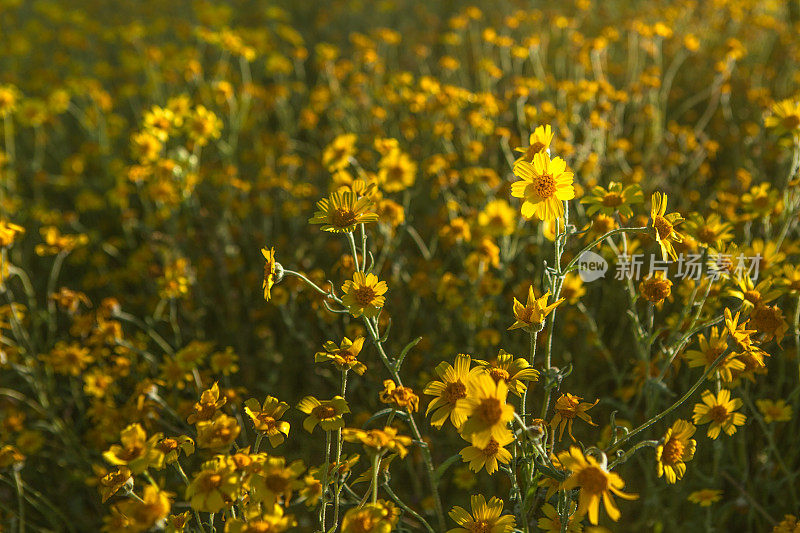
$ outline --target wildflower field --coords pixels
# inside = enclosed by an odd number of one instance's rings
[[[328,1],[0,0],[0,532],[181,532],[464,533],[652,531],[800,532],[800,70],[800,0]]]

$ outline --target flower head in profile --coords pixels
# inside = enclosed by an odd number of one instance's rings
[[[521,328],[527,331],[538,331],[543,328],[546,317],[557,307],[564,302],[564,297],[548,305],[547,302],[550,296],[549,292],[545,293],[542,297],[537,298],[532,285],[529,288],[526,304],[524,305],[514,297],[513,310],[515,318],[515,322],[508,328],[508,331]]]
[[[678,260],[673,244],[682,242],[683,238],[674,228],[684,220],[679,213],[666,214],[667,204],[667,196],[659,192],[654,192],[651,198],[651,224],[655,231],[655,238],[661,249],[663,259],[665,260],[669,257],[676,261]]]
[[[349,406],[344,398],[340,396],[336,396],[330,400],[319,400],[313,396],[307,396],[298,404],[297,409],[309,415],[303,422],[304,429],[311,433],[318,424],[325,431],[330,431],[344,427],[344,421],[342,415],[350,412]]]
[[[579,503],[577,512],[581,515],[588,513],[589,522],[594,525],[598,525],[599,508],[601,499],[610,518],[614,521],[618,520],[621,514],[614,501],[613,495],[630,500],[637,499],[639,495],[629,494],[622,492],[625,482],[615,473],[607,471],[605,465],[600,463],[593,457],[584,455],[580,448],[572,446],[569,451],[565,451],[558,454],[558,458],[562,466],[572,472],[561,487],[566,490],[580,488]]]
[[[24,228],[15,224],[6,221],[0,220],[0,247],[6,247],[11,246],[17,237],[19,235],[25,232]]]
[[[321,230],[336,233],[351,233],[358,224],[375,222],[379,218],[377,214],[369,211],[372,201],[366,197],[360,197],[352,192],[333,192],[328,197],[317,202],[316,206],[317,210],[314,215],[309,221],[312,224],[321,224]]]
[[[467,397],[467,384],[473,375],[481,371],[479,367],[470,369],[471,363],[471,357],[466,354],[457,354],[453,365],[445,361],[436,366],[435,372],[442,381],[435,380],[428,383],[423,390],[424,394],[435,396],[428,405],[426,412],[426,416],[432,412],[431,425],[440,428],[449,417],[454,427],[460,428],[466,419],[466,411],[462,409],[456,410],[458,400]]]
[[[529,137],[529,145],[527,148],[519,147],[514,150],[523,154],[517,161],[525,161],[531,164],[536,154],[549,151],[554,134],[550,125],[538,125]]]
[[[358,374],[363,375],[367,368],[365,364],[358,360],[357,358],[362,349],[365,340],[364,337],[357,337],[352,341],[345,336],[338,347],[334,341],[327,341],[323,346],[323,351],[315,353],[315,362],[322,362],[329,361],[335,365],[341,371],[352,370]]]
[[[688,502],[694,503],[702,507],[708,507],[722,499],[722,490],[712,489],[703,489],[701,490],[692,492],[687,498]]]
[[[474,361],[497,382],[501,380],[505,381],[510,391],[520,398],[527,388],[527,384],[525,382],[538,380],[539,372],[532,368],[527,360],[523,358],[515,358],[515,356],[500,349],[497,358],[491,361],[478,360]]]
[[[564,207],[563,202],[574,198],[573,173],[568,169],[565,161],[558,157],[552,160],[546,152],[539,152],[534,157],[532,162],[521,160],[514,165],[514,174],[521,180],[512,184],[511,195],[523,199],[521,210],[523,217],[529,219],[535,216],[540,220],[547,221],[563,217]]]
[[[696,427],[688,421],[677,419],[667,431],[656,449],[657,473],[659,477],[665,476],[668,483],[674,483],[682,478],[686,470],[685,462],[693,459],[696,447],[696,441],[690,438],[696,432]]]
[[[506,403],[508,387],[504,381],[495,382],[487,373],[474,375],[467,383],[467,397],[458,400],[456,410],[465,412],[466,420],[461,428],[462,436],[478,448],[486,448],[493,437],[497,442],[505,441],[510,433],[508,426],[514,415],[514,407]]]
[[[262,433],[267,436],[271,446],[275,447],[281,444],[288,435],[290,430],[290,423],[280,419],[289,408],[288,403],[279,401],[276,397],[267,396],[262,405],[254,398],[248,399],[245,403],[245,412],[252,421],[256,431]]]
[[[588,205],[586,215],[590,217],[597,213],[611,217],[617,212],[624,217],[629,217],[633,216],[633,212],[631,208],[632,204],[638,204],[643,202],[643,194],[639,185],[635,184],[624,186],[620,183],[611,181],[607,189],[601,186],[595,186],[589,194],[581,199],[581,203]]]
[[[576,417],[583,420],[591,425],[596,426],[589,415],[585,413],[600,401],[596,399],[594,403],[584,402],[580,401],[584,398],[567,393],[561,395],[556,402],[555,409],[556,413],[550,423],[551,427],[559,430],[559,441],[563,436],[563,432],[566,426],[570,438],[575,441],[571,431],[573,422]]]
[[[264,269],[264,276],[262,286],[264,293],[264,300],[269,301],[271,297],[271,288],[283,278],[283,269],[275,260],[275,253],[274,248],[262,248],[261,252],[265,260]]]
[[[380,308],[382,308],[385,302],[385,297],[388,287],[385,281],[379,281],[377,277],[373,273],[354,272],[352,280],[346,281],[342,287],[343,295],[342,300],[343,304],[348,308],[352,316],[357,317],[364,315],[369,318],[373,318],[377,316]]]
[[[716,439],[722,430],[729,436],[736,432],[736,427],[744,424],[746,419],[745,414],[734,412],[742,407],[742,400],[737,398],[731,399],[729,390],[722,389],[715,395],[707,389],[702,395],[702,403],[695,404],[693,418],[694,424],[701,425],[711,422],[706,435],[712,439]]]
[[[510,514],[502,515],[504,502],[493,496],[488,503],[483,495],[471,495],[471,513],[459,506],[455,506],[449,513],[450,518],[457,523],[459,527],[450,529],[447,533],[474,533],[478,532],[495,533],[509,533],[513,531],[516,525],[515,518]]]

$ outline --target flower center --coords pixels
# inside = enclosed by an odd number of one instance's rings
[[[274,429],[275,425],[275,419],[272,417],[264,413],[260,413],[257,417],[260,423],[265,426],[267,431]]]
[[[357,215],[353,210],[340,207],[331,213],[331,222],[333,226],[340,228],[345,228],[356,224],[357,220]]]
[[[709,410],[709,415],[713,421],[717,423],[721,423],[725,422],[728,417],[728,411],[726,407],[721,405],[716,405]]]
[[[717,233],[710,228],[706,226],[699,229],[697,236],[699,241],[706,244],[711,244],[715,242],[717,238]]]
[[[222,482],[222,476],[215,473],[205,478],[203,485],[204,491],[208,492],[221,486]]]
[[[580,486],[591,494],[596,494],[598,495],[604,493],[608,487],[608,478],[606,472],[595,466],[590,466],[583,469],[578,475],[578,482]]]
[[[285,492],[288,486],[288,480],[284,477],[278,474],[273,474],[265,477],[265,484],[272,492],[277,493],[281,493]]]
[[[657,231],[658,235],[660,239],[665,239],[672,233],[673,229],[673,225],[665,218],[657,215],[653,221],[653,225]]]
[[[359,305],[363,307],[371,304],[374,299],[376,295],[372,287],[363,286],[356,289],[354,293],[354,297],[356,301]]]
[[[534,183],[536,194],[543,199],[549,199],[554,195],[556,187],[555,186],[555,178],[550,174],[542,174]]]
[[[786,130],[791,130],[796,129],[800,124],[800,116],[793,114],[787,116],[783,118],[782,124]]]
[[[325,405],[321,405],[314,408],[311,413],[312,415],[321,420],[324,420],[332,418],[336,415],[336,411],[333,407]]]
[[[616,207],[622,204],[623,202],[622,196],[616,192],[609,192],[602,198],[602,204],[607,207]]]
[[[664,446],[662,453],[662,463],[669,465],[673,465],[679,462],[683,456],[684,450],[684,445],[679,439],[671,438]]]
[[[483,450],[483,454],[487,457],[494,457],[498,453],[499,449],[499,443],[492,438],[487,446]]]
[[[501,403],[497,398],[484,398],[481,402],[477,409],[478,414],[487,425],[493,425],[499,422],[502,416],[502,411],[503,411]]]
[[[505,381],[509,381],[510,376],[508,372],[501,368],[494,367],[489,370],[490,375],[496,383],[501,380]]]
[[[536,142],[530,146],[526,152],[525,157],[528,162],[531,162],[536,154],[544,150],[545,146],[542,142]]]
[[[480,520],[468,525],[468,527],[471,533],[491,533],[492,529],[492,524],[488,521],[484,520]]]
[[[443,393],[442,396],[448,403],[455,404],[457,400],[466,397],[466,387],[460,380],[455,382],[447,384]]]

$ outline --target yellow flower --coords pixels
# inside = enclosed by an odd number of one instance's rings
[[[472,514],[459,506],[455,506],[448,514],[460,527],[450,529],[447,533],[475,533],[479,532],[494,533],[510,533],[516,526],[515,518],[510,514],[502,515],[504,502],[493,496],[488,503],[483,495],[471,495],[471,502]]]
[[[220,391],[217,381],[208,389],[201,393],[200,401],[194,404],[193,413],[187,418],[187,422],[191,424],[195,424],[200,421],[207,421],[212,419],[216,414],[219,408],[226,404],[226,399],[223,395],[220,399]]]
[[[189,437],[185,435],[182,435],[177,437],[169,437],[161,439],[156,445],[156,447],[165,457],[165,463],[170,464],[177,461],[181,452],[186,456],[192,455],[194,453],[195,449],[194,441]]]
[[[629,217],[633,216],[633,212],[631,208],[631,204],[643,203],[643,194],[639,185],[635,184],[623,187],[622,183],[611,181],[607,190],[600,186],[596,186],[592,189],[591,193],[582,199],[580,203],[589,205],[586,211],[586,216],[590,217],[597,213],[608,216],[613,216],[616,212],[625,217]]]
[[[282,533],[296,526],[297,522],[293,515],[285,515],[282,507],[276,504],[262,513],[255,509],[251,512],[245,512],[246,520],[237,518],[225,520],[225,533]]]
[[[155,447],[157,442],[161,438],[161,434],[157,434],[148,439],[145,431],[139,423],[128,425],[120,434],[120,445],[113,445],[103,454],[103,458],[110,464],[127,466],[133,474],[138,474],[151,467],[161,468],[165,456]]]
[[[541,511],[546,515],[538,519],[537,526],[544,531],[551,533],[561,533],[562,529],[561,517],[557,510],[553,505],[547,503],[542,506]],[[571,503],[567,526],[565,531],[568,533],[580,533],[584,530],[581,521],[581,516],[575,514],[576,505]]]
[[[683,239],[681,235],[673,228],[683,222],[683,218],[677,213],[666,214],[667,202],[667,196],[659,192],[654,192],[651,198],[651,224],[655,231],[655,238],[661,249],[663,259],[665,260],[670,257],[677,262],[678,258],[672,243],[681,243]]]
[[[381,158],[379,162],[378,182],[383,190],[390,193],[401,191],[414,185],[417,169],[417,164],[410,159],[408,155],[399,150],[391,150],[388,154]]]
[[[104,503],[113,495],[119,491],[124,486],[129,485],[129,489],[133,487],[133,481],[131,469],[123,466],[114,471],[109,473],[100,479],[98,484],[98,488],[100,492],[102,501]]]
[[[188,118],[185,125],[190,138],[199,146],[205,146],[209,140],[219,138],[221,133],[222,122],[214,113],[203,106],[199,104]]]
[[[411,445],[413,441],[409,436],[398,435],[397,429],[392,427],[387,426],[382,429],[377,429],[365,430],[353,428],[345,428],[342,433],[344,440],[348,442],[360,442],[368,453],[375,454],[385,450],[397,453],[403,459],[408,453],[407,447]]]
[[[515,321],[507,330],[512,330],[522,328],[528,331],[539,331],[543,328],[546,317],[557,307],[564,301],[564,297],[548,305],[547,301],[550,295],[549,291],[541,297],[536,298],[533,286],[530,286],[526,303],[524,306],[515,297],[513,301],[513,309]]]
[[[687,421],[679,419],[667,431],[656,449],[657,472],[659,478],[664,475],[668,483],[674,483],[682,478],[686,470],[685,462],[691,460],[694,456],[696,445],[696,441],[690,438],[696,430],[695,426]]]
[[[129,526],[126,530],[130,532],[144,532],[150,530],[159,522],[166,518],[170,511],[171,507],[171,494],[160,489],[154,485],[147,485],[144,489],[142,496],[138,499],[127,499],[122,501],[115,506],[118,511],[130,520]]]
[[[595,403],[581,402],[582,397],[568,393],[562,394],[556,402],[555,407],[556,412],[550,423],[551,428],[559,428],[559,441],[563,436],[563,431],[566,426],[570,438],[575,441],[572,431],[572,425],[576,416],[593,426],[597,426],[586,413],[586,411],[596,405],[599,400],[595,400]]]
[[[779,297],[782,291],[776,290],[771,290],[772,281],[768,279],[763,280],[756,285],[749,276],[739,276],[736,280],[736,287],[728,289],[724,295],[729,296],[741,301],[744,311],[750,310],[760,305],[764,305]]]
[[[512,457],[511,453],[504,447],[514,441],[513,435],[509,433],[503,440],[499,441],[491,438],[487,446],[480,448],[473,445],[466,447],[459,452],[464,462],[469,462],[469,468],[476,473],[485,468],[487,473],[491,475],[498,470],[498,463],[504,464],[508,464]]]
[[[330,361],[340,370],[344,371],[353,369],[358,375],[363,375],[367,368],[365,364],[358,360],[357,357],[361,351],[365,340],[364,337],[357,337],[352,341],[345,336],[338,347],[335,342],[331,341],[326,342],[323,346],[324,352],[317,352],[315,355],[315,362],[321,362]]]
[[[197,422],[196,426],[197,432],[197,447],[219,451],[227,450],[239,435],[241,429],[236,419],[223,413],[219,413],[211,420]]]
[[[515,358],[515,356],[501,349],[496,359],[490,362],[482,360],[475,360],[475,362],[497,382],[501,380],[505,381],[510,391],[520,398],[527,388],[525,381],[536,381],[540,373],[532,368],[527,360],[523,358]]]
[[[198,511],[216,513],[231,504],[235,499],[239,491],[238,475],[232,464],[220,457],[203,463],[201,471],[195,474],[186,491],[185,496],[192,508]]]
[[[336,233],[351,233],[358,224],[375,222],[379,218],[377,214],[367,211],[373,202],[366,196],[359,197],[355,192],[332,192],[328,198],[324,198],[316,203],[317,210],[314,215],[309,221],[312,224],[322,224],[321,230]]]
[[[716,327],[712,327],[708,339],[702,334],[698,335],[699,350],[688,350],[684,355],[690,368],[703,366],[705,371],[714,363],[721,354],[727,350],[727,332]],[[725,383],[729,383],[733,381],[733,372],[742,372],[745,368],[745,364],[737,358],[736,354],[732,353],[723,358],[716,368],[714,373],[708,375],[708,380],[714,379],[717,374]]]
[[[342,520],[341,529],[342,533],[391,533],[399,518],[399,512],[391,502],[387,502],[379,500],[375,503],[370,503],[352,508],[346,512]]]
[[[563,217],[564,211],[563,201],[572,200],[575,196],[575,190],[573,184],[573,173],[567,169],[566,162],[558,157],[552,160],[546,152],[539,152],[534,157],[532,163],[522,160],[517,162],[514,167],[514,174],[522,180],[512,184],[511,195],[523,199],[521,210],[523,217],[529,219],[535,216],[542,220],[547,221]]]
[[[551,143],[554,136],[551,126],[549,125],[540,125],[535,128],[534,132],[529,135],[529,147],[525,148],[516,148],[515,151],[520,152],[524,154],[517,161],[523,160],[528,162],[532,162],[536,154],[543,152],[547,152],[550,148]]]
[[[453,365],[443,361],[436,367],[435,372],[443,381],[432,381],[427,384],[423,392],[428,395],[437,396],[427,405],[426,416],[433,412],[430,424],[440,429],[449,416],[454,427],[460,428],[466,419],[466,413],[462,410],[456,410],[457,402],[461,399],[466,397],[467,391],[467,383],[474,375],[482,370],[478,367],[470,369],[471,357],[465,354],[457,354]]]
[[[639,285],[639,292],[643,299],[658,306],[662,305],[664,300],[671,296],[672,286],[672,282],[665,278],[664,271],[658,271],[642,280]]]
[[[763,357],[770,355],[753,343],[752,336],[757,331],[747,329],[748,324],[748,320],[739,323],[740,311],[733,317],[729,308],[725,308],[724,312],[726,332],[733,338],[734,343],[738,349],[737,355],[743,359],[748,356],[760,367],[765,367]]]
[[[385,281],[378,281],[378,277],[371,273],[367,274],[360,272],[354,272],[352,280],[346,281],[342,287],[343,295],[342,302],[349,310],[354,317],[358,317],[363,315],[369,318],[373,318],[377,316],[379,309],[383,307],[385,300],[384,294],[388,291],[388,287]]]
[[[348,166],[350,157],[355,153],[355,143],[357,139],[356,134],[344,134],[336,137],[323,151],[322,162],[331,172],[342,169]]]
[[[504,235],[510,235],[514,232],[515,226],[514,210],[504,199],[491,200],[478,215],[478,224],[489,236],[498,237]]]
[[[580,448],[572,446],[569,451],[565,451],[558,454],[558,458],[563,467],[572,472],[569,477],[561,487],[566,490],[580,488],[579,503],[577,513],[581,515],[588,513],[589,522],[594,525],[598,524],[599,507],[601,499],[610,518],[614,521],[618,520],[621,514],[614,501],[613,495],[630,500],[637,499],[638,495],[621,492],[625,482],[615,473],[606,471],[605,465],[599,464],[593,457],[584,455]]]
[[[26,231],[24,228],[15,224],[5,221],[0,220],[0,247],[7,247],[12,245],[18,235],[22,234]]]
[[[290,406],[286,403],[280,401],[276,398],[271,396],[267,396],[262,405],[254,398],[248,399],[245,403],[245,413],[250,417],[253,422],[255,430],[262,433],[268,437],[271,446],[275,447],[281,444],[288,435],[290,430],[290,423],[280,419]]]
[[[264,271],[264,276],[262,286],[264,293],[264,300],[269,301],[271,297],[271,290],[274,285],[279,282],[282,276],[282,270],[276,262],[275,259],[275,252],[274,248],[262,248],[261,252],[265,260]]]
[[[251,493],[253,500],[264,504],[268,509],[279,503],[286,506],[291,499],[293,492],[302,488],[304,484],[300,477],[305,470],[304,462],[297,460],[287,465],[284,457],[269,457],[264,454],[259,454],[251,466],[252,474],[250,479]]]
[[[702,507],[708,507],[722,498],[722,491],[715,489],[703,489],[701,490],[692,492],[687,498],[688,501],[699,505]]]
[[[772,105],[771,110],[772,114],[764,119],[766,128],[773,128],[780,132],[784,132],[796,134],[800,132],[800,103],[791,99],[785,99]]]
[[[742,406],[742,402],[739,398],[730,399],[730,390],[722,389],[716,396],[707,389],[702,395],[702,403],[695,404],[693,418],[694,423],[699,425],[711,422],[707,432],[708,437],[716,439],[722,429],[729,436],[736,432],[736,426],[744,425],[746,418],[744,414],[734,412]]]
[[[792,415],[792,409],[791,405],[787,405],[786,401],[782,399],[777,400],[761,399],[755,402],[762,414],[766,423],[791,421]]]
[[[393,404],[402,408],[406,408],[412,412],[418,411],[419,398],[411,388],[403,386],[397,386],[393,380],[389,379],[383,381],[384,390],[380,392],[379,398],[382,403]]]
[[[462,435],[475,446],[481,448],[486,448],[493,437],[498,443],[507,440],[510,430],[507,424],[512,420],[514,413],[513,406],[506,403],[508,387],[504,381],[495,382],[486,372],[472,376],[467,383],[467,396],[457,401],[456,411],[462,412],[459,416],[466,416],[466,420],[461,428]]]
[[[781,522],[774,526],[772,533],[798,533],[800,530],[800,523],[795,515],[786,514]]]
[[[342,396],[336,396],[330,400],[325,400],[321,401],[312,396],[307,396],[298,404],[297,409],[309,415],[303,422],[303,426],[306,431],[311,433],[318,424],[325,431],[330,431],[344,427],[344,421],[342,415],[350,412],[347,402]]]

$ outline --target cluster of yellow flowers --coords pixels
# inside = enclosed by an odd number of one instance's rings
[[[650,0],[638,3],[576,0],[532,6],[519,2],[433,2],[324,3],[193,0],[127,2],[122,10],[91,0],[76,9],[51,0],[0,0],[0,494],[1,531],[214,532],[487,533],[689,529],[797,531],[800,508],[800,450],[790,440],[800,429],[800,78],[793,66],[800,60],[800,8],[795,0]]]

